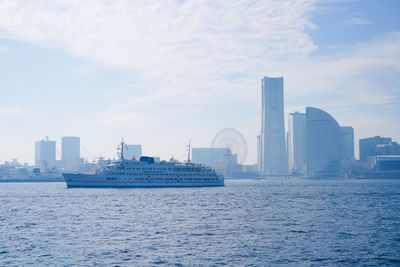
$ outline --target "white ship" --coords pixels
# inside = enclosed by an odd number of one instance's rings
[[[153,187],[201,187],[224,186],[224,177],[216,173],[214,169],[196,164],[190,163],[190,144],[189,149],[188,163],[181,163],[174,161],[167,162],[162,161],[156,164],[153,157],[141,157],[139,161],[135,160],[128,160],[124,159],[123,152],[124,143],[122,140],[119,153],[120,159],[112,162],[102,170],[92,174],[70,173],[64,173],[63,176],[66,182],[68,188],[115,188],[140,187],[144,188]]]

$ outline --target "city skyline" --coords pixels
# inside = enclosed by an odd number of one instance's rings
[[[181,2],[155,3],[90,2],[78,6],[72,3],[54,2],[53,6],[45,2],[0,1],[0,88],[2,95],[0,102],[0,120],[2,124],[0,163],[16,158],[23,162],[34,163],[34,142],[49,136],[51,140],[57,140],[57,150],[62,136],[80,136],[82,145],[94,156],[116,157],[115,148],[122,136],[129,143],[143,144],[144,153],[167,159],[172,156],[183,160],[186,156],[185,147],[190,136],[195,147],[208,147],[215,132],[225,127],[234,127],[243,132],[249,142],[249,157],[246,163],[255,165],[257,153],[256,137],[259,133],[260,112],[261,107],[259,81],[264,76],[283,76],[285,80],[285,129],[289,114],[296,111],[304,113],[306,106],[318,107],[333,115],[340,124],[354,127],[355,143],[355,156],[358,157],[358,139],[375,136],[390,136],[395,142],[400,140],[399,102],[400,70],[400,27],[396,12],[400,4],[396,1],[328,1],[323,3],[311,1],[256,1],[251,4],[244,2],[236,4],[220,3]]]

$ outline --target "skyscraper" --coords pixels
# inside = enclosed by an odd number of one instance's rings
[[[307,157],[306,161],[307,165],[307,176],[334,176],[339,175],[341,161],[344,159],[344,137],[343,132],[336,120],[325,111],[311,107],[306,107],[306,153]]]
[[[49,141],[48,137],[46,137],[46,140],[36,141],[35,144],[35,166],[43,170],[52,168],[55,164],[56,158],[56,142],[54,141]]]
[[[347,160],[354,160],[354,131],[353,127],[349,126],[343,126],[341,127],[344,135],[344,159]]]
[[[80,161],[80,138],[78,137],[71,136],[69,137],[62,137],[62,146],[61,157],[64,167],[65,170],[77,170],[79,169]]]
[[[288,174],[288,166],[285,141],[284,110],[283,81],[283,77],[275,78],[264,77],[262,80],[262,121],[260,141],[261,148],[260,149],[260,153],[261,173],[268,175],[284,175]]]
[[[303,113],[296,112],[289,115],[288,128],[288,154],[289,170],[290,172],[300,170],[305,166],[306,162],[306,128],[306,115],[307,114]]]

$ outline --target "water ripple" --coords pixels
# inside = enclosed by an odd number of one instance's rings
[[[287,180],[227,181],[224,188],[189,188],[129,189],[125,190],[111,189],[66,189],[64,183],[0,184],[0,266],[15,265],[86,266],[90,265],[111,266],[157,265],[168,266],[193,266],[238,265],[242,266],[267,265],[400,265],[400,180]]]

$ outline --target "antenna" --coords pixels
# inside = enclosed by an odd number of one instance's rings
[[[191,142],[191,137],[189,140],[189,143],[187,147],[188,148],[187,152],[188,150],[188,158],[187,163],[190,163],[190,156]]]
[[[120,146],[121,152],[120,151],[121,155],[120,153],[121,156],[121,160],[122,162],[124,158],[123,154],[124,142],[122,137],[121,144],[121,148]]]

